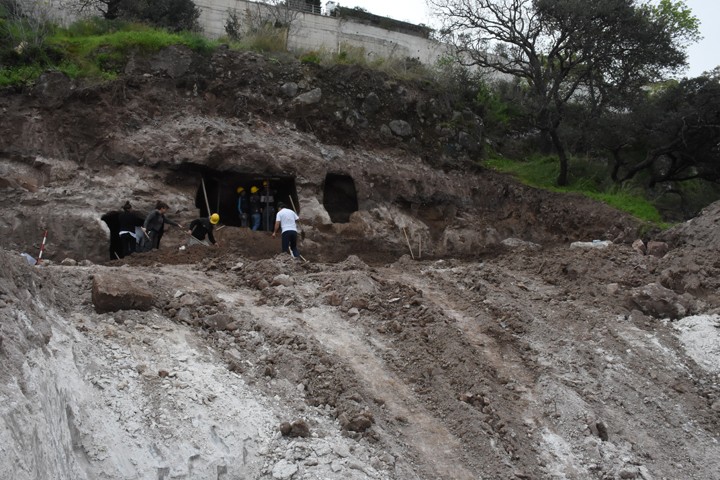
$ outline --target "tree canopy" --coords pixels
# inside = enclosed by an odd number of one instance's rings
[[[682,1],[662,0],[656,5],[629,0],[604,0],[600,2],[589,2],[585,0],[428,0],[443,22],[443,35],[453,43],[462,62],[467,65],[475,65],[520,79],[527,90],[527,97],[536,127],[550,138],[560,160],[559,185],[568,183],[568,159],[561,128],[569,102],[586,103],[591,113],[622,104],[625,96],[636,94],[644,86],[686,65],[685,46],[698,38],[698,21]]]
[[[173,31],[194,30],[198,28],[197,22],[200,15],[200,11],[192,0],[62,0],[65,7],[80,13],[92,13],[99,14],[107,20],[122,19],[144,22]]]
[[[623,112],[609,112],[600,124],[602,140],[613,157],[612,178],[617,181],[625,181],[642,172],[648,172],[650,187],[657,183],[683,181],[697,178],[716,183],[720,182],[720,79],[705,75],[699,77],[666,84],[656,91],[646,92],[646,96]]]

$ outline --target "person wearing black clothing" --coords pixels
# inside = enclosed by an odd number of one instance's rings
[[[143,251],[149,251],[154,248],[159,249],[160,240],[164,232],[164,227],[165,223],[182,228],[182,225],[171,220],[165,217],[165,214],[170,207],[165,202],[157,201],[155,209],[145,219],[142,229],[147,237],[145,240]]]
[[[251,229],[255,231],[259,230],[261,226],[262,214],[262,210],[260,198],[258,194],[259,189],[255,186],[251,186],[251,194],[249,199],[251,219],[252,220]]]
[[[276,211],[275,206],[275,199],[274,195],[275,191],[270,189],[270,184],[266,179],[263,183],[263,191],[260,198],[260,203],[262,207],[262,225],[261,230],[266,231],[272,231],[275,220]]]
[[[137,227],[143,226],[143,219],[138,213],[132,210],[132,207],[129,201],[127,201],[118,216],[119,234],[121,247],[117,257],[121,258],[130,255],[136,251],[137,242],[135,233]]]
[[[243,187],[238,187],[236,191],[238,195],[237,206],[238,214],[240,221],[242,227],[247,227],[248,223],[249,213],[248,215],[249,207],[249,202],[247,193]]]
[[[217,245],[213,232],[214,227],[219,221],[219,216],[217,213],[213,213],[209,219],[204,217],[198,218],[194,220],[190,223],[188,232],[196,239],[201,242],[204,242],[206,236],[207,236],[212,245]]]

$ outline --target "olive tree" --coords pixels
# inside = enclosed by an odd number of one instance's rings
[[[192,0],[125,0],[120,12],[121,18],[143,22],[172,31],[194,31],[199,30],[198,20],[200,16],[200,11]]]
[[[619,183],[646,172],[650,188],[659,183],[677,182],[698,179],[720,184],[720,79],[707,73],[699,77],[669,82],[645,93],[625,111],[606,112],[598,126],[600,141],[612,154],[611,177]]]
[[[287,48],[287,39],[289,32],[297,27],[297,19],[302,13],[299,9],[293,8],[293,4],[284,0],[268,0],[262,3],[256,3],[250,2],[245,9],[242,19],[238,18],[236,13],[234,19],[231,13],[226,24],[226,33],[230,34],[228,27],[234,28],[237,36],[245,36],[260,39],[260,43],[266,45],[260,49]]]
[[[126,0],[65,0],[61,2],[63,7],[83,15],[99,15],[108,20],[113,20],[120,17],[122,7]]]
[[[198,29],[198,22],[200,11],[192,0],[60,0],[63,7],[81,15],[98,15],[108,20],[123,19],[144,22],[174,31]]]
[[[600,111],[626,94],[679,69],[686,64],[685,46],[698,38],[698,22],[682,1],[660,0],[659,4],[642,3],[635,0],[606,0],[595,2],[583,0],[427,0],[443,23],[442,35],[453,44],[462,63],[489,69],[518,78],[523,82],[536,127],[551,139],[560,161],[557,183],[562,186],[568,183],[568,154],[561,129],[569,102],[586,102],[591,111]]]
[[[263,28],[268,24],[276,28],[291,28],[301,13],[299,9],[293,8],[293,4],[284,0],[268,0],[265,2],[255,4],[253,9],[250,5],[246,11],[246,16],[251,30],[259,30]]]

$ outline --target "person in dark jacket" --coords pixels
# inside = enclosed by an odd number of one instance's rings
[[[238,215],[240,220],[241,227],[247,227],[249,219],[249,204],[248,195],[244,188],[245,187],[238,187],[236,191],[238,195],[237,206]]]
[[[216,246],[218,245],[214,237],[213,231],[214,227],[219,221],[220,217],[217,213],[213,213],[209,219],[204,217],[198,218],[194,220],[190,223],[188,232],[192,235],[193,239],[196,239],[204,244],[206,235],[211,244]]]
[[[271,232],[273,229],[276,213],[275,204],[275,191],[270,188],[269,181],[265,180],[263,183],[263,190],[260,197],[260,203],[262,207],[262,223],[261,230]]]
[[[258,195],[259,189],[257,186],[251,186],[251,194],[249,200],[251,220],[252,220],[251,229],[255,231],[259,230],[261,226],[262,214],[262,209],[260,199],[260,195]]]
[[[143,226],[143,218],[137,212],[133,210],[129,201],[127,200],[118,216],[119,234],[121,247],[118,255],[121,259],[135,252],[137,247],[136,228]]]
[[[145,219],[142,229],[147,237],[143,251],[149,251],[154,248],[159,249],[160,240],[164,232],[164,227],[165,223],[182,228],[182,225],[171,220],[165,217],[165,214],[170,207],[163,201],[157,201],[155,209]]]

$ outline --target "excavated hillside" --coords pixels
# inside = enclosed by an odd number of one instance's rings
[[[223,49],[207,57],[174,47],[151,57],[133,57],[119,80],[101,85],[84,85],[50,73],[33,86],[0,93],[0,232],[0,412],[0,479],[678,479],[720,479],[720,355],[719,238],[720,204],[711,205],[696,218],[661,234],[640,238],[641,225],[633,219],[591,200],[535,190],[476,166],[485,140],[479,114],[454,108],[455,99],[422,83],[401,81],[350,65],[329,68]],[[185,230],[169,226],[158,250],[117,258],[116,211],[129,200],[143,217],[158,199],[171,204],[168,217],[184,225],[211,210],[221,213],[217,247],[188,246]],[[269,182],[277,199],[296,205],[302,221],[301,261],[280,252],[279,239],[242,227],[235,210],[235,188]]]

